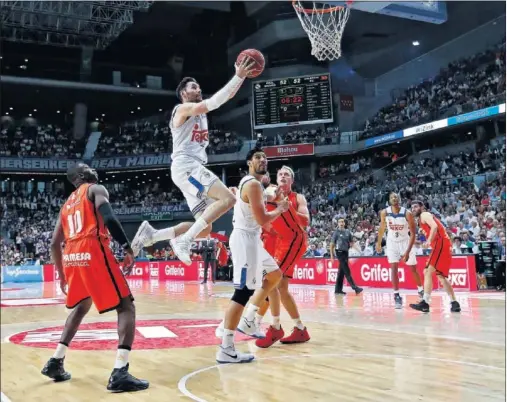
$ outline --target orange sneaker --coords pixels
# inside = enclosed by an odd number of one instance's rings
[[[281,344],[287,344],[302,343],[306,342],[310,340],[310,337],[306,327],[302,330],[296,327],[295,326],[291,334],[287,337],[280,340]]]
[[[279,340],[283,338],[284,334],[284,332],[282,328],[278,330],[272,326],[270,326],[267,331],[265,335],[265,338],[259,339],[258,338],[255,342],[256,346],[260,348],[267,348],[271,346]]]

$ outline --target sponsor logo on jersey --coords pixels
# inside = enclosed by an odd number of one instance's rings
[[[191,141],[194,142],[201,144],[204,142],[208,142],[209,141],[208,134],[208,130],[206,129],[200,130],[199,128],[199,124],[195,124],[192,133]]]
[[[63,254],[63,264],[64,266],[81,267],[90,266],[89,261],[91,261],[91,254],[86,252],[82,252],[84,253],[73,253]]]

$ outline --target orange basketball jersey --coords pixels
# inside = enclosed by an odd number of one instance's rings
[[[297,215],[298,204],[297,201],[297,193],[292,192],[288,194],[289,205],[290,203],[289,210],[283,213],[271,223],[271,228],[270,233],[275,232],[277,236],[284,240],[291,240],[295,236],[306,232],[299,223]],[[276,209],[276,203],[267,203],[266,208],[269,211]]]
[[[93,238],[97,240],[101,239],[109,239],[109,232],[105,226],[102,218],[96,211],[93,202],[88,199],[88,190],[91,184],[83,184],[73,192],[63,206],[61,212],[61,221],[66,243],[79,241],[88,238]]]

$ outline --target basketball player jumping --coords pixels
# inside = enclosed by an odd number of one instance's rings
[[[246,78],[253,69],[255,61],[248,57],[244,57],[240,64],[235,64],[236,74],[227,84],[210,98],[203,101],[200,87],[194,78],[186,77],[179,84],[176,91],[181,103],[173,109],[170,125],[173,141],[173,147],[171,171],[171,179],[182,192],[192,213],[196,219],[195,223],[187,222],[181,223],[173,227],[160,230],[155,230],[146,220],[141,224],[132,242],[132,248],[136,257],[142,248],[150,246],[159,241],[169,240],[176,255],[186,265],[191,265],[190,250],[192,241],[198,237],[206,237],[211,231],[211,224],[233,207],[235,203],[235,197],[214,173],[203,166],[207,163],[206,149],[209,143],[208,132],[208,125],[206,113],[217,109],[235,95]]]
[[[115,392],[130,392],[143,390],[149,388],[149,382],[132,377],[128,371],[129,367],[128,358],[134,339],[135,331],[135,308],[131,292],[118,263],[110,248],[110,235],[121,244],[126,252],[124,263],[124,273],[129,275],[134,265],[134,258],[132,249],[120,223],[114,214],[110,204],[108,192],[102,185],[98,185],[98,174],[84,163],[79,163],[67,171],[67,178],[76,188],[63,206],[57,221],[51,244],[52,257],[60,277],[60,285],[66,296],[66,307],[74,310],[68,317],[56,351],[43,368],[42,373],[57,382],[69,380],[71,376],[64,368],[64,361],[67,349],[84,317],[90,309],[93,302],[100,314],[113,310],[118,313],[118,326],[119,344],[115,364],[107,386],[108,390]],[[66,243],[62,255],[62,242]]]
[[[275,261],[264,248],[260,238],[262,226],[272,222],[289,208],[289,203],[287,199],[280,200],[273,211],[267,212],[265,208],[265,198],[264,189],[260,182],[266,172],[267,164],[267,158],[261,148],[254,148],[247,154],[247,163],[249,167],[249,173],[240,181],[236,194],[237,201],[234,207],[233,228],[229,242],[232,254],[233,268],[233,279],[235,290],[225,314],[222,342],[216,356],[217,363],[240,363],[249,362],[254,359],[254,355],[237,352],[234,346],[234,333],[237,328],[248,335],[254,335],[257,330],[255,323],[255,315],[268,295],[279,283],[282,273]],[[272,316],[280,316],[280,299],[275,296],[272,302]],[[250,303],[242,320],[241,316],[245,307],[250,299]]]
[[[279,340],[285,344],[300,343],[307,342],[310,338],[307,329],[303,324],[294,298],[289,291],[289,282],[293,275],[295,265],[305,253],[308,247],[306,229],[309,224],[310,217],[306,199],[303,195],[292,191],[292,186],[294,182],[294,172],[289,166],[283,166],[277,173],[277,183],[280,195],[273,201],[278,201],[281,197],[289,199],[289,209],[276,219],[263,227],[263,240],[264,248],[272,255],[282,271],[283,276],[277,288],[270,292],[269,299],[273,298],[271,294],[279,292],[281,301],[295,325],[291,334],[284,338],[284,332],[280,324],[280,317],[273,316],[273,323],[269,328],[264,338],[256,340],[256,346],[263,348],[269,347]],[[269,306],[269,302],[265,302],[256,316],[256,326],[260,328],[261,321]],[[277,208],[275,203],[267,203],[267,211]]]
[[[420,276],[416,268],[417,263],[415,250],[413,247],[415,240],[416,230],[416,226],[414,218],[411,212],[405,208],[400,206],[400,198],[397,193],[391,192],[389,195],[389,207],[381,211],[381,222],[378,235],[376,250],[378,253],[382,253],[382,241],[386,227],[388,231],[387,235],[386,250],[387,259],[391,269],[391,278],[394,292],[395,308],[402,309],[402,299],[399,293],[399,286],[398,265],[401,260],[410,268],[418,289],[419,295],[423,298],[423,290]]]
[[[457,302],[454,291],[447,278],[452,260],[452,243],[447,234],[445,228],[439,220],[431,213],[426,211],[423,202],[417,200],[412,203],[412,212],[415,217],[419,219],[419,224],[427,238],[426,249],[431,247],[432,251],[428,259],[424,273],[424,292],[423,299],[417,304],[410,304],[410,307],[421,312],[430,312],[430,301],[433,284],[432,275],[435,273],[442,286],[451,298],[451,312],[461,312],[460,304]]]

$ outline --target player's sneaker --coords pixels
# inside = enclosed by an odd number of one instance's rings
[[[242,333],[246,335],[250,336],[254,338],[261,339],[265,337],[265,335],[256,324],[255,321],[249,321],[245,318],[247,317],[242,317],[240,322],[238,325],[237,330]]]
[[[132,392],[144,390],[149,387],[149,382],[144,380],[138,379],[128,372],[129,366],[128,362],[127,365],[121,368],[115,368],[112,372],[107,386],[107,390],[117,393],[122,392]]]
[[[143,247],[148,247],[154,244],[152,240],[152,237],[156,230],[150,225],[148,221],[143,221],[138,229],[134,238],[131,245],[134,255],[134,257],[138,257],[137,256]]]
[[[452,301],[451,304],[451,312],[461,312],[461,308],[459,302],[455,301]]]
[[[270,326],[267,331],[264,338],[260,339],[257,339],[255,342],[256,346],[260,348],[267,348],[271,346],[279,340],[283,338],[284,334],[284,332],[282,328],[278,329],[278,330],[272,326]]]
[[[403,304],[403,302],[401,296],[399,294],[395,294],[394,301],[395,299],[395,309],[401,309]]]
[[[243,353],[236,351],[234,346],[230,346],[226,348],[221,347],[220,345],[216,355],[216,361],[221,364],[234,363],[246,363],[251,362],[255,358],[253,354]]]
[[[421,300],[419,303],[415,304],[410,304],[410,306],[411,308],[422,312],[427,313],[430,311],[430,307],[428,303],[424,300]]]
[[[291,334],[287,337],[281,339],[280,342],[283,344],[287,344],[302,343],[306,342],[310,340],[310,337],[306,327],[302,330],[296,327],[295,326]]]
[[[65,381],[71,379],[71,374],[65,371],[64,366],[64,358],[59,359],[51,357],[45,365],[41,372],[44,375],[52,379],[57,382]]]
[[[190,251],[191,247],[191,241],[183,235],[171,240],[170,239],[170,243],[173,251],[180,261],[189,266],[191,265]]]
[[[420,300],[423,300],[424,294],[424,290],[420,290],[422,291],[418,291],[418,294],[420,298]]]

